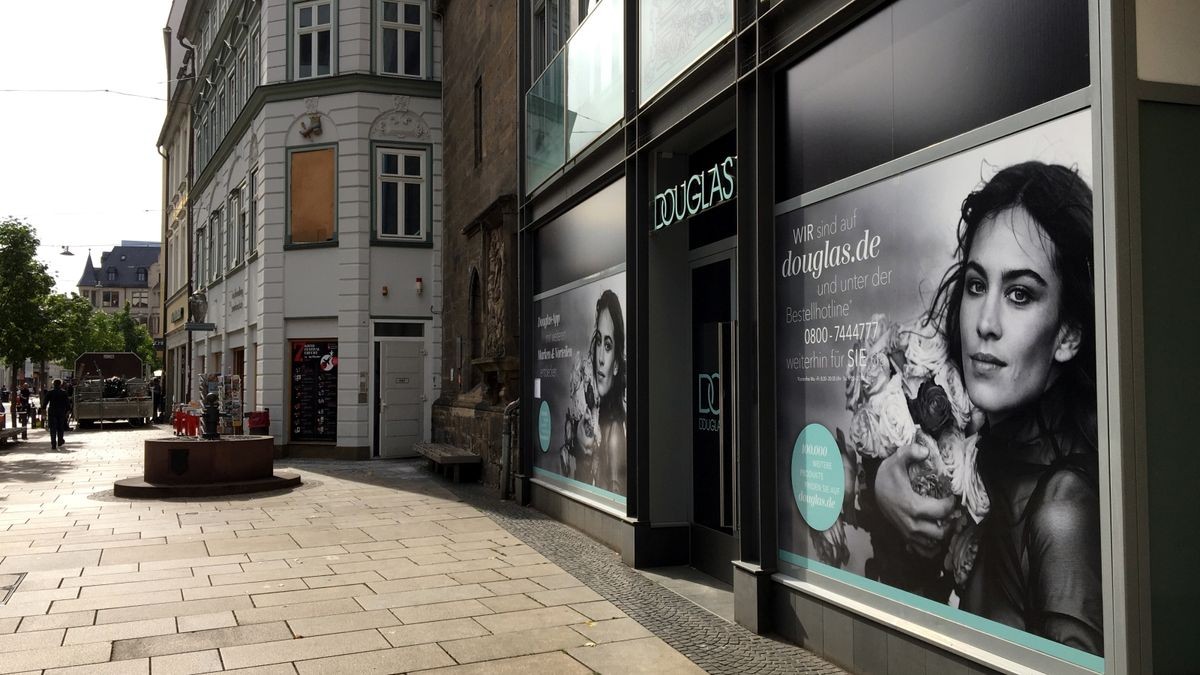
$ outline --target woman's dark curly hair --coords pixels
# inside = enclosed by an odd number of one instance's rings
[[[1010,166],[1000,171],[981,188],[967,196],[962,205],[957,237],[956,262],[948,269],[937,290],[925,322],[944,327],[950,355],[957,364],[962,364],[960,309],[964,293],[965,267],[975,238],[982,224],[1003,211],[1016,207],[1024,208],[1054,245],[1052,263],[1062,283],[1061,322],[1078,329],[1081,339],[1076,357],[1061,365],[1061,376],[1068,388],[1067,401],[1094,409],[1096,389],[1095,378],[1095,317],[1092,190],[1075,171],[1064,166],[1031,161]],[[1094,424],[1088,436],[1095,437]]]
[[[601,413],[609,417],[624,418],[624,407],[623,396],[626,384],[625,325],[620,301],[615,292],[610,289],[603,292],[596,304],[595,331],[592,337],[590,359],[595,373],[595,350],[600,337],[598,330],[598,322],[602,312],[608,311],[613,324],[614,360],[614,373],[612,379],[612,385],[607,396],[601,399]]]

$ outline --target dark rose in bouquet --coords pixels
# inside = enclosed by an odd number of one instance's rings
[[[915,419],[923,430],[928,434],[935,437],[944,429],[954,422],[954,412],[953,407],[945,390],[931,380],[926,380],[920,385],[918,395],[911,405]]]

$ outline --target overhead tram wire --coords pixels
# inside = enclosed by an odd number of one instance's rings
[[[10,89],[0,89],[0,93],[104,93],[129,97],[160,101],[166,102],[167,98],[127,92],[107,88],[99,89],[32,89],[12,88]]]

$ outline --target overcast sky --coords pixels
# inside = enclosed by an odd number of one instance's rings
[[[170,9],[170,0],[123,0],[114,3],[91,0],[0,0],[0,183],[0,217],[11,215],[26,218],[36,229],[42,243],[38,257],[49,265],[59,291],[73,291],[81,275],[89,246],[97,262],[102,251],[124,240],[161,240],[162,162],[155,145],[165,112],[165,101],[116,94],[10,91],[37,89],[105,89],[164,99],[167,79],[162,34]],[[74,257],[59,256],[62,245],[69,245]]]

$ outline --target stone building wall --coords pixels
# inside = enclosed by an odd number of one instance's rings
[[[442,390],[432,409],[432,439],[476,452],[484,459],[484,482],[498,483],[504,405],[518,397],[518,327],[516,218],[518,93],[516,89],[517,0],[448,0],[441,3],[444,37],[445,209]]]

